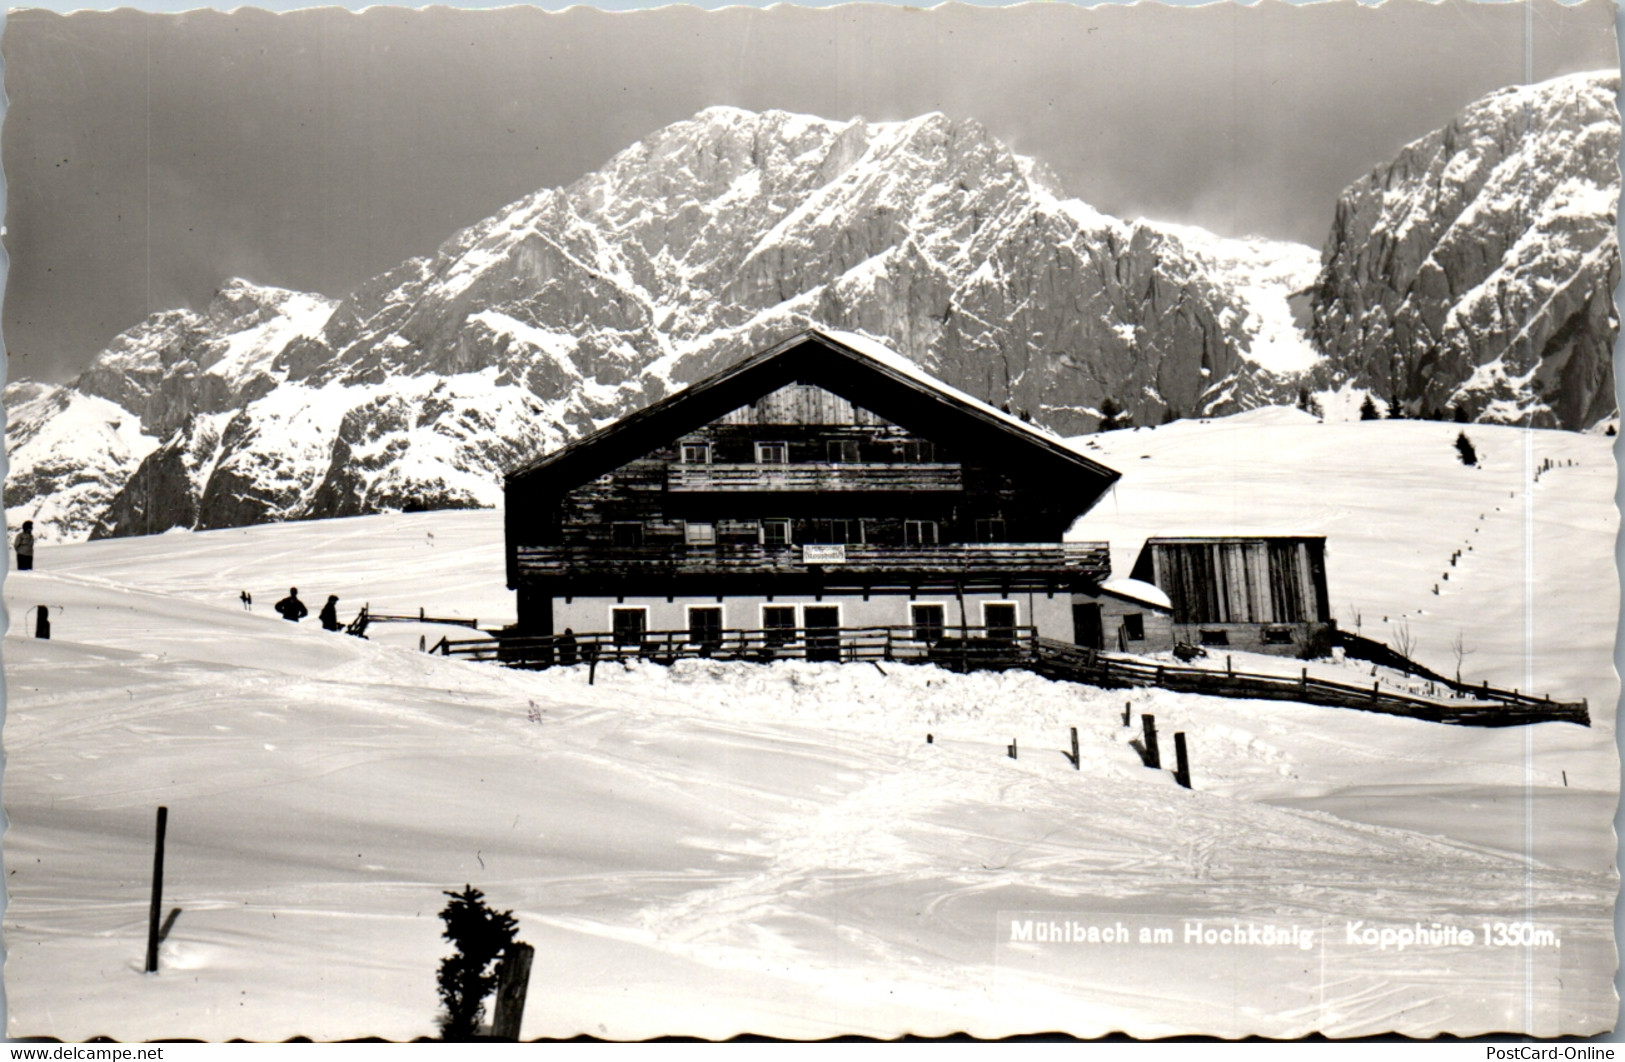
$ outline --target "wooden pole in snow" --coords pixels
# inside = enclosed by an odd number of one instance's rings
[[[1144,748],[1143,757],[1146,767],[1154,769],[1160,769],[1160,755],[1154,716],[1150,714],[1142,714],[1143,738]]]
[[[534,951],[533,947],[520,941],[508,946],[498,970],[498,988],[492,1028],[492,1039],[504,1041],[517,1041],[525,1005]]]
[[[1017,740],[1013,738],[1009,746],[1007,746],[1007,754],[1009,758],[1014,759],[1018,758]]]
[[[167,820],[167,807],[161,806],[157,808],[155,852],[149,921],[149,932],[145,966],[145,972],[152,973],[158,971],[158,948],[160,937],[160,917],[162,902],[162,891],[165,839]]]
[[[1184,732],[1176,732],[1174,736],[1176,759],[1176,765],[1174,776],[1177,783],[1184,788],[1190,789],[1191,785],[1186,743]]]
[[[1072,764],[1076,770],[1081,770],[1080,761],[1080,755],[1078,733],[1076,727],[1070,728],[1071,744],[1072,751],[1070,757]]]

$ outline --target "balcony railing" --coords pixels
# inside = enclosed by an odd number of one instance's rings
[[[962,466],[952,464],[811,463],[807,464],[679,464],[668,467],[667,490],[675,492],[746,492],[779,491],[812,492],[845,491],[950,491],[963,489]]]
[[[838,549],[806,550],[800,545],[775,547],[755,545],[604,547],[582,546],[518,546],[518,562],[522,578],[554,578],[569,575],[680,576],[714,574],[791,574],[821,571],[865,575],[990,575],[1078,577],[1104,577],[1110,572],[1108,544],[1101,542],[1071,542],[1067,543],[975,544],[902,547],[848,544]]]

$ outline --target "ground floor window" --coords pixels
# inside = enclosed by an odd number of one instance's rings
[[[941,604],[912,604],[911,609],[911,617],[914,639],[933,643],[944,636],[945,624],[945,607]]]
[[[716,528],[714,523],[704,522],[686,521],[685,526],[685,541],[687,545],[704,546],[711,546],[716,544]]]
[[[1004,640],[1014,640],[1017,623],[1017,606],[1011,602],[987,602],[982,605],[983,623],[988,638]]]
[[[1292,627],[1266,627],[1263,632],[1262,640],[1264,644],[1289,645],[1294,643]]]
[[[643,640],[643,636],[647,628],[647,609],[642,607],[618,607],[611,610],[612,631],[615,643],[619,645],[639,645]]]
[[[723,623],[722,608],[718,606],[706,606],[702,607],[690,607],[688,611],[689,627],[689,640],[694,643],[710,646],[719,645],[722,635]]]
[[[1228,632],[1222,629],[1200,629],[1199,634],[1199,640],[1202,645],[1224,646],[1229,645]]]
[[[788,644],[796,638],[796,610],[793,605],[787,606],[768,605],[762,608],[762,624],[766,643],[771,646],[780,646]]]

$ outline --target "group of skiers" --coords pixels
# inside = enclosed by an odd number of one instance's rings
[[[298,588],[290,588],[289,595],[275,604],[275,611],[285,619],[294,622],[298,622],[308,615],[308,608],[298,597]],[[324,630],[337,631],[345,629],[337,614],[338,595],[331,595],[317,616]]]
[[[14,540],[14,546],[18,571],[29,571],[33,569],[34,545],[33,522],[26,519]],[[275,611],[285,619],[297,623],[308,615],[308,608],[298,597],[298,588],[290,588],[289,595],[275,604]],[[337,632],[346,628],[337,616],[338,595],[330,595],[317,616],[324,630]],[[252,597],[246,590],[239,595],[245,609],[252,609]],[[49,630],[48,622],[41,618],[41,625],[45,632]],[[48,633],[41,633],[38,637],[49,637]]]

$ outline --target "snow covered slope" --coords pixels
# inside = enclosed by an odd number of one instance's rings
[[[378,626],[370,643],[275,619],[266,606],[294,583],[308,600],[337,592],[344,616],[358,606],[507,621],[499,513],[475,511],[376,516],[44,547],[37,571],[8,577],[6,834],[9,1033],[15,1036],[407,1037],[432,1033],[441,890],[472,882],[515,915],[538,956],[523,1036],[871,1032],[1267,1033],[1597,1032],[1615,1019],[1611,810],[1619,788],[1609,651],[1590,634],[1535,664],[1538,680],[1589,694],[1598,723],[1480,731],[1344,710],[1150,692],[1090,691],[1021,674],[954,676],[929,668],[816,664],[639,666],[523,673],[417,653],[419,626]],[[1488,467],[1451,478],[1417,423],[1318,425],[1282,412],[1098,437],[1127,469],[1110,537],[1131,555],[1139,521],[1186,519],[1188,528],[1324,529],[1334,601],[1370,616],[1414,598],[1437,545],[1419,527],[1492,541],[1518,526],[1533,537],[1536,578],[1523,584],[1536,616],[1563,615],[1578,635],[1616,602],[1604,440],[1561,433],[1471,427]],[[1496,675],[1521,643],[1493,602],[1522,571],[1495,547],[1412,621],[1467,631],[1469,676]],[[1401,952],[1347,943],[1348,925],[1479,927],[1513,917],[1561,937],[1561,947],[1509,948],[1452,943]],[[1192,739],[1194,793],[1138,765],[1119,719],[1125,701]],[[170,807],[167,905],[181,908],[156,977],[141,975],[153,806]],[[1177,929],[1173,946],[1074,946],[1011,941],[1012,917]],[[1183,919],[1314,931],[1311,949],[1186,945]],[[1308,488],[1291,461],[1272,476],[1259,454],[1359,455],[1380,471],[1361,488],[1333,478]],[[1491,514],[1524,446],[1561,464],[1530,487],[1534,516]],[[29,607],[52,606],[53,641],[25,638]],[[1130,485],[1164,476],[1184,494],[1164,507]],[[1061,756],[1068,726],[1080,728],[1082,771]],[[1406,489],[1426,476],[1439,485],[1437,501]]]
[[[1620,128],[1617,71],[1572,75],[1532,86],[1503,89],[1475,103],[1450,125],[1407,146],[1397,158],[1348,188],[1340,199],[1315,300],[1314,336],[1329,358],[1324,367],[1331,382],[1351,381],[1415,413],[1460,406],[1477,419],[1580,429],[1617,415],[1611,359],[1619,324],[1612,297],[1621,277],[1617,234]]]

